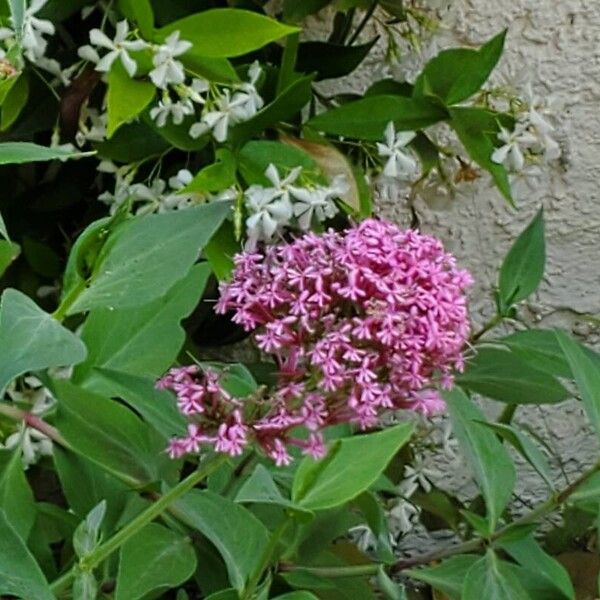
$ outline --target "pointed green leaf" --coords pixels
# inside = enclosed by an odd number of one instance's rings
[[[166,591],[180,585],[192,576],[196,568],[196,557],[190,539],[157,523],[150,523],[127,541],[122,547],[120,553],[115,600],[135,600]]]
[[[526,536],[528,537],[513,541],[505,541],[500,544],[503,549],[514,559],[525,568],[534,572],[539,576],[545,579],[564,598],[571,600],[575,600],[575,593],[568,573],[564,567],[556,560],[544,551],[541,547],[535,540],[533,535]]]
[[[424,582],[447,595],[453,600],[460,600],[465,576],[471,567],[478,561],[479,557],[474,555],[457,555],[444,560],[438,565],[404,571],[407,576]]]
[[[221,148],[216,151],[214,163],[203,168],[195,175],[191,182],[182,189],[179,193],[200,192],[198,193],[211,192],[219,192],[233,185],[236,180],[236,159],[234,154],[229,150],[225,148]]]
[[[0,347],[2,351],[0,358],[0,393],[11,380],[26,372],[52,367],[67,366],[81,362],[86,357],[86,348],[79,338],[42,310],[29,298],[17,290],[7,288],[2,295],[0,302]]]
[[[35,600],[54,600],[54,597],[40,568],[15,529],[10,524],[3,510],[0,510],[0,594],[9,594],[19,598]]]
[[[336,107],[320,114],[308,121],[307,126],[315,130],[330,134],[372,141],[383,140],[384,130],[389,122],[393,121],[397,130],[413,130],[425,128],[447,118],[447,112],[440,106],[423,99],[418,99],[389,95],[371,96]]]
[[[156,38],[161,41],[174,31],[179,31],[181,39],[192,42],[193,48],[186,54],[212,58],[233,57],[249,53],[299,30],[298,28],[286,25],[268,17],[252,11],[229,8],[202,11],[171,23],[157,31]]]
[[[270,534],[264,525],[249,511],[242,506],[209,491],[194,490],[175,502],[173,507],[178,518],[188,525],[198,530],[214,544],[226,563],[231,584],[238,590],[244,589],[248,578],[257,566],[268,543]]]
[[[442,51],[427,63],[415,83],[414,96],[421,97],[428,95],[434,95],[449,105],[455,104],[468,98],[479,91],[496,65],[502,53],[506,34],[506,29],[476,50],[461,48],[454,48]]]
[[[543,278],[546,257],[545,252],[543,209],[540,209],[530,224],[518,237],[507,254],[500,269],[498,286],[499,298],[501,310],[506,310],[512,305],[524,300],[536,290]]]
[[[148,81],[136,80],[129,76],[119,61],[115,61],[108,75],[108,81],[107,104],[108,114],[107,137],[110,138],[119,127],[140,115],[155,97],[156,89],[154,85]]]
[[[521,455],[538,473],[552,490],[554,487],[550,466],[546,458],[542,452],[526,434],[515,427],[506,424],[496,423],[480,422],[483,426],[491,428],[505,440],[511,444]]]
[[[96,370],[98,387],[104,389],[106,394],[111,389],[110,395],[120,397],[130,406],[166,440],[174,436],[185,436],[187,421],[177,407],[174,395],[168,391],[155,389],[155,379],[149,379],[110,369],[100,368]]]
[[[510,564],[499,560],[490,548],[485,556],[475,563],[468,572],[465,578],[461,600],[507,600],[531,600],[512,569]]]
[[[324,459],[317,461],[307,457],[302,461],[295,474],[292,491],[292,500],[304,508],[311,510],[322,510],[339,506],[356,497],[370,487],[380,476],[394,456],[409,439],[413,431],[413,424],[403,423],[379,432],[345,438],[335,442]]]
[[[20,254],[21,250],[20,246],[18,244],[5,240],[0,240],[0,277],[1,277]]]
[[[546,372],[536,369],[523,360],[523,356],[516,355],[509,351],[490,347],[480,347],[473,358],[468,361],[465,371],[457,377],[457,382],[462,386],[472,391],[493,399],[508,403],[521,404],[547,404],[561,402],[569,396],[568,392],[558,379]]]
[[[34,497],[28,482],[25,476],[21,459],[20,448],[14,452],[0,451],[0,507],[22,540],[27,540],[35,520],[36,512]]]
[[[485,421],[484,417],[479,409],[460,388],[456,387],[452,391],[442,392],[448,404],[448,409],[455,434],[486,502],[487,514],[490,530],[494,529],[511,496],[516,479],[516,472],[508,452],[492,432],[481,426],[477,421]]]
[[[600,369],[598,363],[593,361],[585,351],[583,347],[565,333],[560,331],[556,331],[556,336],[573,374],[588,417],[598,436],[600,437]]]
[[[454,129],[472,160],[481,167],[489,172],[503,197],[508,201],[510,205],[514,205],[508,175],[505,167],[492,161],[491,157],[495,149],[496,137],[500,130],[497,120],[498,115],[486,109],[475,107],[456,107],[450,109],[450,125]]]
[[[0,145],[0,164],[14,164],[32,162],[55,160],[64,160],[89,156],[94,152],[76,152],[59,148],[53,148],[41,146],[30,142],[2,142]]]
[[[83,326],[81,336],[88,349],[88,358],[74,369],[72,381],[88,389],[102,393],[111,393],[106,384],[106,380],[100,377],[97,370],[113,370],[148,377],[158,378],[173,364],[185,340],[185,333],[179,322],[191,313],[200,300],[210,273],[208,263],[195,266],[162,297],[138,308],[131,308],[111,311],[107,308],[99,308],[91,311]]]
[[[87,391],[66,381],[54,381],[54,388],[58,403],[56,426],[69,445],[79,454],[102,467],[122,480],[134,486],[139,486],[157,480],[161,462],[168,460],[164,453],[164,440],[131,411],[118,403]]]
[[[164,295],[173,285],[187,274],[204,246],[218,228],[229,211],[229,204],[222,202],[216,202],[181,211],[136,217],[118,226],[102,248],[98,261],[99,265],[88,286],[70,308],[70,314],[101,307],[118,308],[138,307]]]

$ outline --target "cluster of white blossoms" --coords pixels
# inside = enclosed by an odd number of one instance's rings
[[[339,211],[334,201],[347,191],[348,183],[343,175],[335,177],[329,185],[309,185],[301,186],[298,181],[303,167],[297,167],[291,170],[283,178],[274,164],[270,164],[265,171],[265,176],[271,184],[270,186],[252,185],[244,192],[245,205],[248,215],[246,222],[247,248],[252,250],[259,241],[268,242],[284,229],[295,226],[304,231],[309,230],[315,221],[320,223],[334,216]]]
[[[130,165],[117,166],[110,161],[102,161],[98,167],[98,171],[115,176],[114,192],[103,192],[98,199],[108,205],[110,214],[114,214],[123,203],[130,201],[135,214],[161,213],[185,209],[195,205],[211,201],[234,200],[237,196],[237,190],[233,187],[225,189],[217,194],[201,193],[185,189],[193,179],[192,173],[186,169],[182,169],[167,180],[157,177],[147,183],[133,182],[136,172],[136,165]]]
[[[228,85],[212,84],[198,77],[187,78],[183,64],[177,59],[191,49],[193,43],[180,39],[180,31],[174,31],[160,44],[152,44],[140,38],[131,39],[132,35],[127,20],[116,23],[115,37],[111,40],[101,29],[92,29],[89,34],[90,44],[81,47],[78,51],[80,57],[95,64],[96,71],[109,72],[116,60],[120,62],[130,77],[134,77],[138,70],[138,63],[132,53],[146,51],[152,54],[152,68],[147,76],[161,93],[158,102],[150,111],[150,115],[159,127],[164,127],[170,121],[177,125],[181,124],[187,116],[196,115],[199,108],[199,120],[193,123],[189,131],[191,137],[196,138],[210,132],[218,142],[226,141],[231,126],[251,118],[261,109],[264,103],[256,87],[262,71],[257,61],[248,68],[248,81]]]
[[[23,420],[17,430],[7,436],[4,442],[0,442],[0,448],[13,451],[18,451],[21,455],[21,459],[24,469],[35,463],[42,457],[52,455],[52,440],[39,430],[29,426]],[[46,415],[55,406],[55,400],[46,387],[36,378],[32,376],[24,377],[19,386],[15,381],[7,388],[6,392],[9,398],[14,402],[27,407],[29,414],[39,417]]]
[[[504,165],[511,172],[516,173],[522,171],[528,158],[535,160],[540,157],[547,161],[557,160],[561,154],[560,146],[553,137],[555,130],[548,118],[548,111],[542,100],[534,95],[530,83],[525,88],[523,103],[525,108],[517,114],[515,126],[513,131],[502,128],[497,138],[503,143],[492,154],[491,158],[493,162]]]

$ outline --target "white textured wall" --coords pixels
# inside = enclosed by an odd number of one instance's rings
[[[600,331],[583,318],[582,313],[600,314],[600,0],[445,0],[444,22],[448,29],[439,39],[439,45],[478,45],[505,27],[509,29],[505,54],[499,67],[499,75],[518,72],[524,67],[537,95],[551,98],[558,125],[558,137],[563,150],[562,163],[530,187],[518,184],[519,211],[509,210],[485,174],[477,183],[464,187],[452,205],[435,213],[422,203],[417,205],[422,227],[442,238],[446,245],[475,276],[476,284],[472,292],[473,321],[480,324],[493,314],[492,290],[502,258],[518,232],[523,229],[541,204],[546,208],[548,260],[545,279],[538,293],[522,310],[526,318],[543,326],[562,326],[596,346],[600,341]],[[598,446],[586,423],[579,403],[572,401],[552,407],[519,409],[516,421],[532,425],[562,457],[564,471],[571,477],[598,455]],[[404,192],[400,188],[379,203],[380,213],[406,224],[408,216]],[[518,486],[518,494],[526,502],[538,499],[547,492],[537,476],[524,467]],[[341,86],[364,90],[373,73],[380,71],[381,60],[375,57]],[[418,535],[401,544],[400,550],[412,553],[420,551],[432,541]],[[464,471],[458,471],[451,487],[463,491],[471,485]],[[557,481],[565,483],[559,465],[554,462]],[[436,466],[443,468],[438,457]]]

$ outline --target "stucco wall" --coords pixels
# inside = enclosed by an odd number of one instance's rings
[[[516,190],[519,199],[517,211],[509,209],[484,174],[478,182],[463,187],[454,201],[442,211],[433,211],[422,202],[416,202],[422,228],[437,234],[473,273],[477,281],[470,295],[474,324],[483,323],[494,312],[491,294],[501,260],[516,234],[524,228],[541,204],[546,210],[548,260],[545,279],[539,291],[523,309],[524,317],[545,327],[558,326],[568,329],[593,345],[600,344],[600,330],[584,318],[582,312],[600,316],[600,98],[600,0],[444,0],[441,4],[445,31],[434,40],[435,46],[478,45],[503,28],[508,27],[506,50],[496,77],[524,70],[538,95],[551,98],[563,155],[561,163],[529,186],[519,183]],[[572,401],[552,407],[520,409],[515,420],[533,426],[562,458],[562,468],[553,460],[557,481],[564,485],[564,472],[571,477],[597,456],[599,447],[586,422],[579,403]],[[516,510],[546,494],[543,483],[528,468],[523,468],[517,490]],[[403,224],[409,221],[405,193],[402,189],[395,189],[378,203],[380,212]],[[374,73],[381,73],[381,56],[375,56],[340,86],[360,90],[367,86]],[[472,486],[464,470],[452,468],[438,456],[435,467],[453,473],[450,487],[461,492]],[[426,535],[415,533],[400,546],[400,552],[414,553],[433,543]],[[500,407],[488,407],[493,412]],[[450,486],[446,476],[444,486]]]

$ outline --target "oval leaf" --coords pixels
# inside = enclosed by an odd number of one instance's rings
[[[303,460],[295,474],[292,491],[292,500],[304,508],[311,510],[322,510],[339,506],[351,500],[369,488],[380,476],[394,456],[409,439],[413,431],[413,424],[404,423],[383,431],[346,438],[336,441],[326,457],[319,462],[307,457]]]

